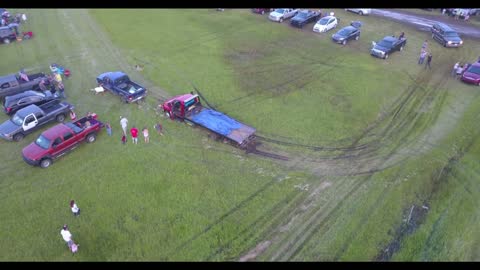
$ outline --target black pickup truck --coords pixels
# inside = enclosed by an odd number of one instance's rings
[[[44,79],[48,79],[44,73],[36,73],[34,74],[27,74],[29,81],[26,81],[20,78],[18,74],[12,74],[0,77],[0,98],[11,95],[17,94],[23,92],[27,90],[39,90],[39,83]]]
[[[387,36],[377,43],[374,42],[370,54],[376,57],[382,58],[383,59],[387,59],[391,53],[395,52],[396,51],[401,51],[403,50],[405,45],[406,45],[407,39],[405,38],[399,38],[392,36]]]
[[[0,137],[6,140],[13,141],[21,141],[27,134],[31,133],[40,127],[55,120],[62,123],[65,120],[66,116],[73,107],[72,105],[66,102],[60,102],[60,100],[53,100],[49,102],[38,106],[33,104],[18,111],[11,118],[0,125]]]
[[[108,72],[101,74],[96,78],[98,85],[116,95],[119,95],[122,101],[126,103],[131,103],[146,98],[147,90],[143,87],[135,82],[131,81],[129,77],[125,73],[118,71],[115,72]]]

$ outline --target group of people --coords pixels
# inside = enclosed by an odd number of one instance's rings
[[[39,84],[39,87],[41,91],[49,91],[53,94],[55,95],[58,90],[58,96],[62,98],[66,98],[65,92],[65,88],[62,77],[63,71],[63,69],[61,70],[56,68],[52,69],[53,64],[50,68],[53,72],[45,77],[47,78],[41,80]]]
[[[432,53],[430,52],[428,52],[428,42],[429,41],[425,40],[422,46],[419,59],[418,62],[419,65],[423,65],[425,61],[425,69],[428,67],[430,69],[431,69]],[[425,58],[426,59],[426,63],[425,60]]]
[[[64,224],[60,233],[64,241],[66,242],[67,246],[72,253],[77,253],[78,251],[79,244],[77,244],[74,242],[72,233],[70,232],[67,224]],[[69,205],[74,216],[76,217],[80,215],[80,209],[77,205],[74,200],[71,200]]]
[[[127,140],[127,132],[128,120],[125,116],[120,116],[120,124],[122,128],[122,139],[121,137],[122,144],[126,144]],[[134,125],[130,130],[130,134],[132,138],[132,142],[135,144],[138,144],[138,135],[139,131]],[[148,129],[145,125],[142,130],[143,138],[144,136],[144,141],[145,143],[149,143],[149,131]],[[158,123],[154,125],[154,129],[157,131],[159,135],[163,136],[163,128],[161,124],[162,123]],[[108,134],[111,136],[111,127],[109,123],[108,122],[106,126]]]

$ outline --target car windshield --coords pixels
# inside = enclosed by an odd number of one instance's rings
[[[307,18],[309,13],[308,11],[301,11],[303,12],[299,12],[297,16],[297,17],[302,18]]]
[[[36,139],[35,144],[44,149],[48,149],[50,145],[50,140],[45,137],[42,135],[41,135]]]
[[[329,18],[322,18],[318,23],[321,25],[327,25],[327,24],[329,20]]]
[[[468,72],[480,75],[480,66],[470,66],[470,68],[466,71]]]
[[[346,37],[347,36],[351,33],[351,29],[345,28],[343,29],[342,29],[337,33],[338,35]]]
[[[284,9],[276,9],[274,12],[282,14],[284,13]]]
[[[458,37],[458,34],[455,32],[445,32],[445,36],[450,37]]]
[[[19,117],[16,113],[12,118],[12,122],[19,126],[21,126],[23,123],[23,118]]]
[[[382,40],[377,44],[380,46],[388,48],[392,47],[392,43],[393,43],[392,41]]]

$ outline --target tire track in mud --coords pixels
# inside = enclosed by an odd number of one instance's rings
[[[113,51],[112,52],[113,48],[109,47],[107,43],[108,40],[104,38],[100,38],[103,43],[108,51],[113,55],[117,62],[123,68],[130,68],[125,62],[121,63],[120,59],[123,59],[118,52]],[[300,238],[297,237],[295,243],[296,249],[282,256],[288,258],[294,256],[300,251],[305,242],[307,238],[304,237]],[[397,130],[407,124],[407,119],[404,118],[404,122],[402,123],[400,122],[396,124],[389,124],[387,128]],[[360,137],[356,142],[352,143],[351,147],[358,147],[356,150],[363,150],[359,146],[359,141],[367,136],[371,132],[366,132],[365,135]],[[230,211],[223,215],[222,218],[226,218],[234,212],[243,207],[247,203],[241,202],[245,204],[237,205],[241,208],[233,209],[232,208],[233,212]],[[393,113],[392,122],[397,119],[397,115],[401,113],[403,109],[401,104],[397,111]],[[213,226],[218,224],[223,220],[216,220],[219,222],[215,222],[206,228],[202,233],[205,233],[211,230]],[[314,228],[314,229],[318,227],[318,224],[313,223],[307,224],[307,228],[310,232],[315,233],[310,229]],[[393,131],[388,133],[388,129],[384,129],[384,133],[382,135],[386,137],[388,136],[392,136]],[[261,192],[268,187],[261,187],[254,195],[259,196],[257,192]],[[202,235],[197,235],[190,239],[190,243],[196,239]],[[342,205],[340,204],[333,208],[333,210],[329,213],[332,213]],[[355,192],[355,189],[353,189],[348,192],[346,196],[348,196]],[[358,158],[362,156],[359,154],[357,157],[352,156],[348,157],[352,159],[354,158]],[[93,26],[93,29],[96,30],[98,36],[99,29]],[[409,97],[408,95],[404,104],[410,99],[411,94]],[[328,213],[326,220],[328,220],[328,216],[331,216]],[[184,246],[188,245],[189,243],[184,243]],[[369,177],[365,178],[369,180]]]
[[[390,112],[389,117],[383,119],[391,118],[387,125],[380,134],[381,136],[379,139],[385,140],[391,137],[399,131],[405,131],[405,123],[410,122],[417,122],[419,113],[418,108],[429,102],[434,102],[427,100],[429,93],[436,90],[446,82],[445,78],[432,87],[430,91],[426,91],[422,94],[416,94],[418,100],[415,102],[413,94],[419,91],[414,87],[399,99],[400,103]],[[296,256],[302,249],[308,241],[311,235],[315,234],[328,219],[331,214],[341,207],[344,203],[344,199],[350,197],[362,185],[372,178],[375,173],[371,173],[370,175],[357,183],[343,198],[328,214],[324,215],[325,218],[321,218],[321,210],[314,213],[310,219],[303,223],[303,230],[300,228],[301,233],[293,237],[293,240],[287,241],[271,259],[275,260],[280,258],[280,260],[287,260]],[[382,158],[383,162],[378,163],[374,168],[381,169],[380,167],[394,156],[402,144],[398,144],[389,151],[387,156]],[[401,132],[403,138],[408,138],[413,130],[414,124],[404,132]],[[404,112],[405,116],[399,117],[407,103],[412,103],[411,109]],[[355,146],[363,138],[360,138],[353,142],[351,146]],[[375,126],[361,136],[363,137],[374,130]],[[356,159],[362,157],[361,152]],[[341,253],[335,255],[337,259]],[[370,160],[366,163],[375,163]],[[370,212],[375,210],[375,208],[371,208]],[[346,250],[347,246],[342,249]],[[380,121],[377,126],[382,122]]]

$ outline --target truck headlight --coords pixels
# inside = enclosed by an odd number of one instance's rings
[[[462,39],[459,43],[459,44],[463,44],[463,40]]]
[[[452,41],[448,41],[448,44],[452,44]]]

